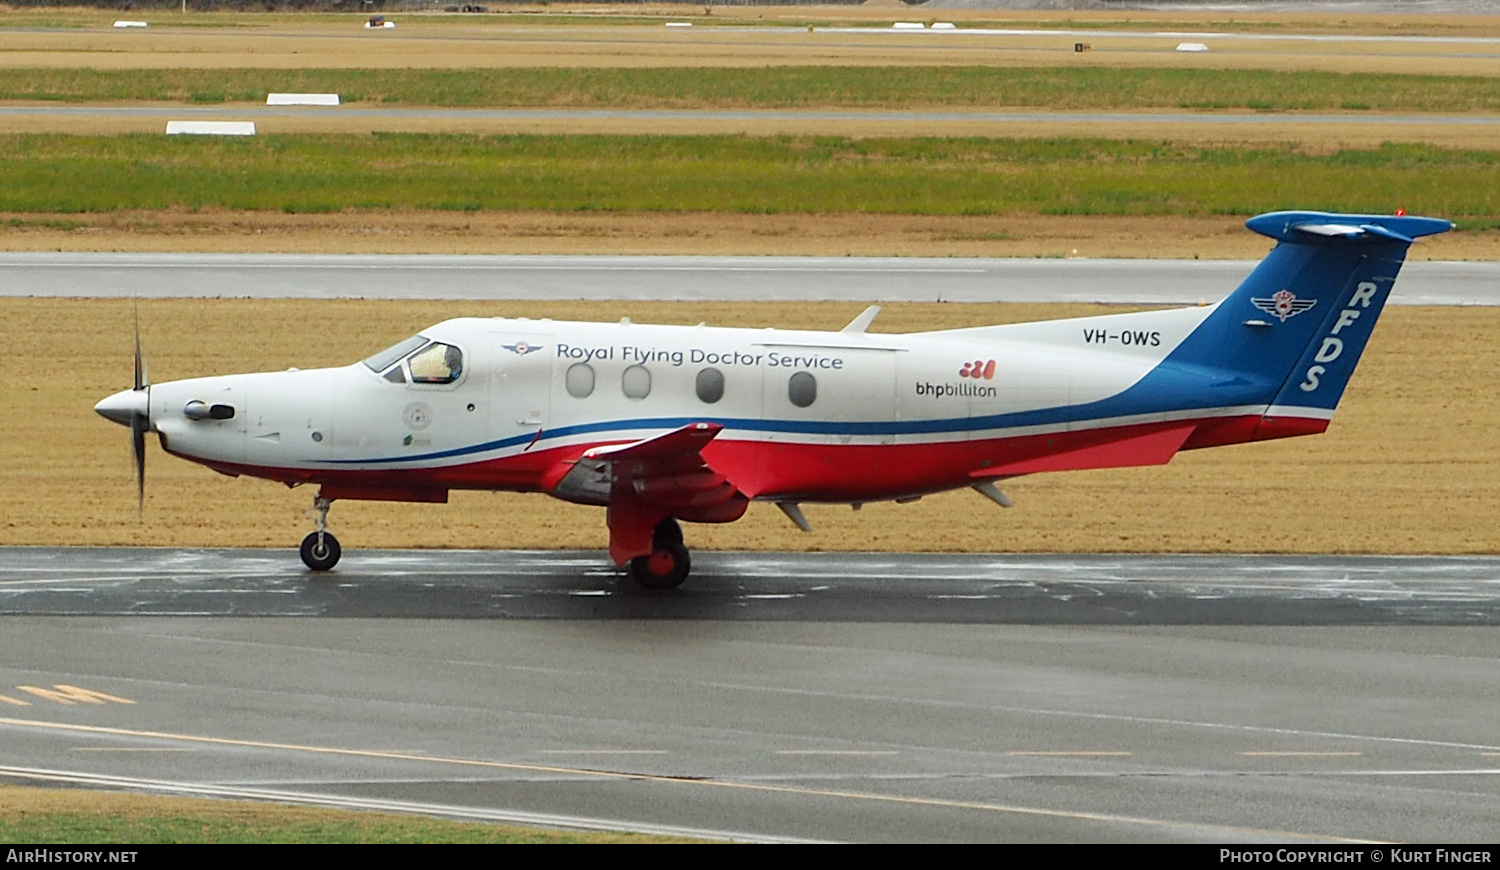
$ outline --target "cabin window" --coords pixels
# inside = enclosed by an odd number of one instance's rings
[[[815,377],[810,372],[803,371],[793,374],[790,378],[788,384],[788,397],[792,404],[800,408],[807,408],[815,402],[817,395],[817,385]]]
[[[569,367],[565,374],[565,383],[567,391],[571,396],[581,399],[586,398],[591,395],[595,387],[595,373],[592,367],[585,363],[576,363]]]
[[[649,394],[651,389],[651,375],[648,369],[640,365],[632,365],[624,370],[622,377],[622,388],[624,395],[628,398],[638,400],[646,398]]]
[[[448,384],[456,382],[463,372],[462,352],[456,346],[435,342],[407,358],[413,382],[423,384]]]
[[[697,397],[706,404],[714,404],[721,400],[724,394],[725,380],[723,373],[716,368],[705,368],[698,373],[696,377],[695,386]]]
[[[384,379],[393,383],[406,383],[406,379],[403,367],[398,363],[390,368],[383,376]]]

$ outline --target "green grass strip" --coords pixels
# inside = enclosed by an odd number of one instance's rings
[[[263,102],[269,92],[339,93],[344,102],[423,106],[678,108],[794,108],[1043,107],[1059,110],[1126,110],[1201,109],[1251,111],[1500,112],[1500,78],[1226,70],[945,67],[786,67],[743,69],[594,69],[362,70],[340,69],[268,70],[259,69],[193,70],[15,69],[0,77],[0,99],[81,102],[139,100],[199,103]]]
[[[344,209],[406,209],[676,212],[962,214],[1028,213],[1134,215],[1169,214],[1248,214],[1290,207],[1387,213],[1397,207],[1452,218],[1491,218],[1500,213],[1500,151],[1465,151],[1410,144],[1310,155],[1290,146],[1259,148],[1190,146],[1172,142],[1088,139],[1012,140],[997,139],[704,136],[273,135],[249,138],[53,135],[0,135],[0,211],[65,213],[168,208],[329,212]]]

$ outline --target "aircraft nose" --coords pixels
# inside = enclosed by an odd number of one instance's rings
[[[149,413],[149,396],[145,389],[122,391],[106,398],[97,403],[94,408],[96,412],[107,419],[129,427],[135,417],[147,417]]]

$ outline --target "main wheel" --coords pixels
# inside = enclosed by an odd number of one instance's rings
[[[326,532],[312,532],[301,542],[300,553],[301,559],[309,569],[320,572],[332,569],[341,558],[341,546],[333,534]]]
[[[648,555],[634,558],[629,562],[629,573],[646,589],[667,589],[674,588],[682,584],[688,575],[691,562],[688,550],[680,544],[671,544],[658,548]]]
[[[653,534],[653,549],[660,549],[674,545],[680,547],[684,545],[684,536],[680,525],[673,517],[666,517],[655,527]]]

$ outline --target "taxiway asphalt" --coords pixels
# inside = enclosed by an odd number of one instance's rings
[[[332,573],[311,576],[294,555],[282,550],[7,547],[0,573],[0,615],[256,616],[424,619],[673,619],[964,624],[1391,626],[1432,625],[1500,626],[1500,559],[1488,557],[900,554],[818,553],[791,554],[699,552],[691,582],[667,594],[650,593],[626,581],[596,551],[352,551]]]
[[[352,551],[333,575],[309,578],[290,551],[68,550],[0,550],[0,776],[23,781],[105,776],[109,786],[382,806],[471,817],[680,830],[764,840],[1202,842],[1489,841],[1500,805],[1500,702],[1493,678],[1500,660],[1500,559],[1475,558],[926,556],[702,553],[688,587],[661,595],[621,586],[599,553]]]
[[[1256,261],[956,258],[408,255],[317,255],[0,253],[0,296],[126,298],[207,297],[540,300],[552,299],[933,302],[1096,302],[1130,304],[1196,304],[1225,297],[1253,270]],[[1411,262],[1404,267],[1391,304],[1456,305],[1500,305],[1500,262]]]

